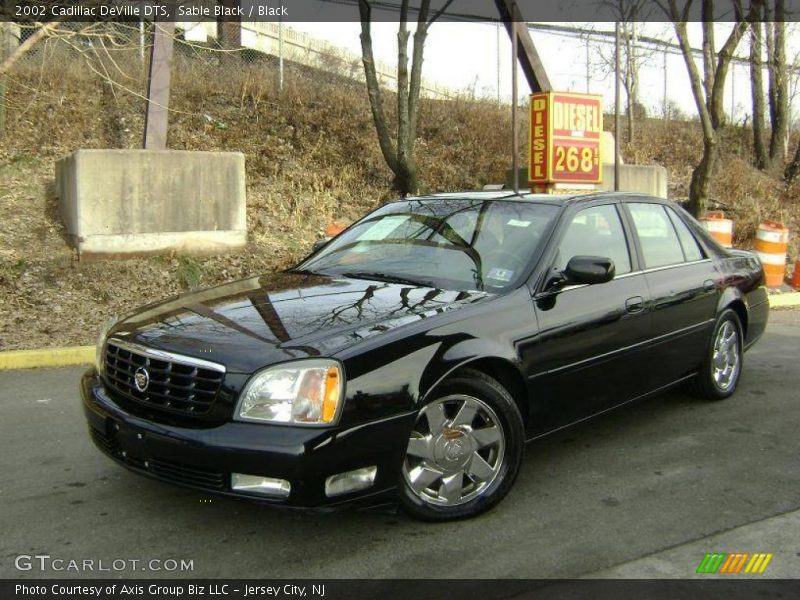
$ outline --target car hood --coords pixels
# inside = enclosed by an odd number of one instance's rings
[[[231,372],[247,373],[266,365],[295,358],[331,355],[364,339],[387,332],[403,325],[490,298],[492,294],[474,291],[454,291],[428,287],[349,278],[284,272],[256,277],[186,294],[147,306],[125,317],[111,329],[110,336],[151,347],[221,363]]]

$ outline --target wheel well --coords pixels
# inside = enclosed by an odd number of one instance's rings
[[[743,335],[746,339],[747,333],[747,328],[748,324],[747,319],[748,317],[747,310],[744,304],[741,300],[735,300],[728,305],[728,308],[734,310],[739,318],[742,326],[743,331]]]
[[[529,411],[529,400],[526,385],[522,376],[516,368],[505,360],[497,358],[478,359],[461,366],[459,369],[470,369],[479,371],[493,378],[508,392],[519,408],[523,421],[527,426]]]

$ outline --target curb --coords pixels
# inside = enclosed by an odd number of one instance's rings
[[[791,307],[800,306],[800,292],[791,292],[787,293],[770,295],[769,300],[770,308]]]
[[[81,365],[92,365],[95,359],[95,346],[74,346],[72,347],[49,348],[33,350],[17,350],[0,352],[0,370],[23,369],[49,367],[59,367]],[[779,308],[800,306],[800,292],[769,295],[770,308]]]
[[[42,367],[58,367],[78,365],[89,365],[94,363],[95,357],[95,346],[74,346],[70,347],[49,348],[32,350],[17,350],[0,352],[0,370],[37,368]]]

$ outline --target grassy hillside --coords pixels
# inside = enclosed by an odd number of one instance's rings
[[[246,153],[249,246],[239,254],[204,258],[173,256],[91,263],[78,263],[73,250],[66,244],[53,190],[54,161],[78,148],[135,148],[141,145],[144,108],[144,72],[134,61],[118,65],[88,63],[82,58],[53,60],[31,60],[14,70],[8,84],[8,127],[0,142],[0,350],[91,343],[100,324],[110,316],[149,301],[196,286],[217,283],[288,265],[305,254],[326,223],[334,219],[349,221],[391,198],[391,176],[380,155],[363,84],[311,69],[290,66],[283,94],[278,92],[276,70],[269,60],[221,70],[214,61],[179,56],[173,74],[169,144],[174,149],[240,151]],[[476,189],[486,183],[502,181],[510,160],[510,111],[487,102],[465,98],[449,101],[422,101],[417,150],[421,183],[425,191]],[[726,142],[724,167],[715,182],[714,194],[737,220],[737,232],[745,245],[761,217],[781,218],[797,227],[798,187],[788,187],[752,170],[746,162],[746,134],[734,131]],[[694,123],[643,123],[639,143],[623,149],[627,162],[664,164],[669,171],[671,195],[679,199],[685,196],[692,164],[699,157],[699,133]],[[105,69],[113,83],[97,74]]]

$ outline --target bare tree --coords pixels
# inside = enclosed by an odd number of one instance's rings
[[[763,82],[763,28],[762,24],[763,12],[758,4],[754,3],[751,22],[750,67],[753,121],[754,157],[755,166],[759,169],[763,170],[767,168],[768,162],[767,148],[765,144],[765,133],[764,129],[765,117],[765,100]]]
[[[727,38],[719,51],[715,53],[714,24],[714,0],[702,0],[701,11],[703,37],[702,50],[704,70],[702,77],[695,61],[687,32],[687,20],[694,0],[685,0],[683,7],[679,9],[676,0],[667,0],[667,5],[661,4],[673,24],[687,69],[703,133],[703,155],[699,164],[694,168],[690,184],[688,209],[697,217],[705,212],[710,190],[710,182],[718,156],[719,131],[725,126],[725,115],[723,106],[725,81],[733,54],[748,26],[739,3],[735,1],[736,19]]]
[[[654,47],[647,47],[639,42],[638,20],[647,20],[650,4],[649,0],[599,0],[599,3],[610,8],[620,23],[621,43],[621,81],[626,97],[626,140],[630,143],[635,139],[636,118],[639,107],[639,69],[650,60],[656,51]],[[604,41],[593,45],[594,55],[600,59],[599,69],[605,76],[613,73],[615,66],[614,48]],[[586,33],[586,43],[591,45],[592,33]]]
[[[398,36],[397,93],[397,128],[396,141],[392,140],[383,105],[383,94],[377,77],[371,37],[371,18],[372,6],[369,0],[359,0],[362,57],[368,94],[379,143],[385,161],[394,174],[394,188],[403,195],[416,192],[418,188],[417,168],[414,153],[414,146],[417,134],[417,124],[424,46],[429,26],[440,17],[453,0],[449,0],[429,20],[430,0],[421,0],[418,10],[417,26],[414,34],[410,77],[408,69],[408,26],[409,0],[401,0]]]

